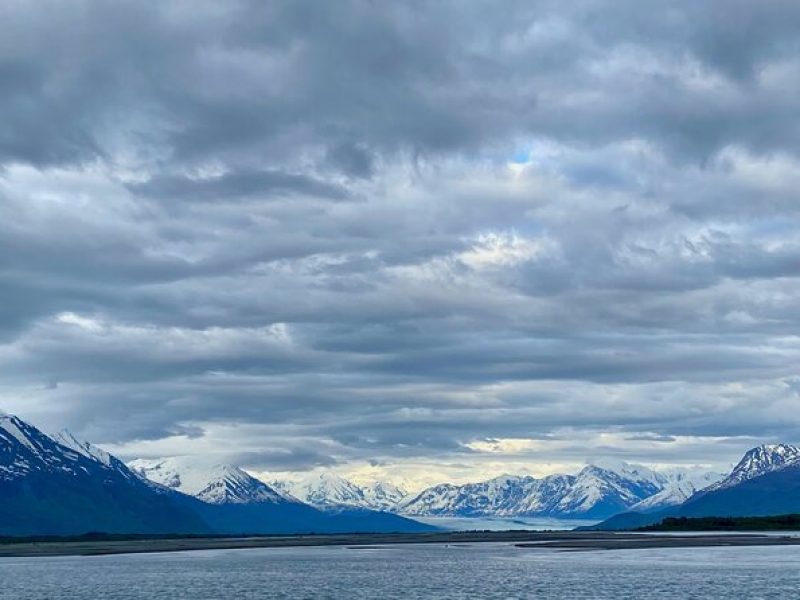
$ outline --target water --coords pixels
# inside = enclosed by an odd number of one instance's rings
[[[800,598],[800,547],[744,547],[573,552],[517,548],[509,544],[401,545],[364,549],[338,547],[259,549],[90,557],[0,559],[0,600],[68,599],[140,600],[172,599],[373,598],[490,598],[593,598],[597,599],[680,598],[709,599],[732,598]]]
[[[414,516],[415,520],[453,531],[508,531],[513,530],[554,531],[571,530],[577,527],[598,524],[598,520],[576,520],[549,518],[539,518],[519,517],[509,518],[487,517],[420,517]]]

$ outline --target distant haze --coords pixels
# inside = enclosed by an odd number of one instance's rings
[[[762,443],[800,442],[800,126],[800,2],[681,0],[660,6],[631,0],[420,2],[201,1],[87,2],[13,2],[3,6],[0,51],[0,407],[50,431],[66,428],[125,459],[186,455],[228,462],[275,477],[332,470],[358,481],[389,480],[415,490],[440,481],[471,482],[506,473],[543,475],[573,470],[600,457],[654,465],[704,465],[725,470],[749,448]]]

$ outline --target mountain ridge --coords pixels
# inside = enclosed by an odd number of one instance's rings
[[[295,498],[279,493],[265,483],[233,465],[214,463],[204,465],[185,457],[173,457],[162,459],[137,459],[126,464],[139,476],[169,488],[197,498],[210,504],[247,503],[268,502],[272,503],[299,502]]]
[[[346,533],[432,532],[436,528],[397,515],[363,509],[326,513],[275,491],[238,468],[221,464],[191,481],[180,481],[181,474],[186,478],[190,465],[184,463],[182,473],[165,473],[161,484],[136,473],[116,457],[65,431],[49,436],[15,416],[4,414],[0,417],[0,535],[78,535],[90,532],[129,534],[197,534]],[[198,485],[192,496],[180,490],[181,484]],[[177,466],[180,461],[162,462],[161,466]],[[169,475],[177,475],[178,482],[167,481]]]
[[[763,444],[748,450],[726,478],[710,486],[708,491],[730,487],[766,473],[780,470],[790,465],[800,465],[800,447],[789,444],[782,443],[780,444]]]
[[[378,508],[414,517],[446,516],[451,517],[515,517],[604,518],[661,494],[654,502],[655,506],[675,504],[683,501],[698,489],[697,482],[709,483],[722,478],[723,474],[698,469],[678,468],[657,471],[645,466],[617,461],[601,461],[586,466],[576,474],[558,474],[537,478],[527,475],[502,475],[485,481],[462,484],[439,483],[412,494],[399,493],[377,507],[365,496],[365,486],[360,486],[330,471],[303,477],[296,481],[271,481],[273,487],[292,493],[304,501],[324,509],[340,505]],[[694,470],[701,474],[689,476]]]
[[[5,414],[0,417],[0,533],[11,534],[47,533],[62,535],[80,533],[90,530],[112,532],[178,533],[209,532],[210,528],[198,515],[183,508],[169,495],[155,493],[150,487],[119,467],[120,461],[104,464],[100,456],[90,457],[88,448],[76,449],[62,444],[15,416]]]
[[[728,510],[740,515],[800,511],[800,448],[789,444],[762,445],[747,451],[727,476],[697,469],[656,470],[638,464],[602,461],[584,466],[578,473],[537,478],[526,475],[504,475],[478,483],[434,485],[413,495],[385,481],[358,485],[332,472],[316,473],[298,481],[270,484],[233,465],[206,463],[188,457],[136,460],[127,465],[116,457],[64,430],[49,436],[13,415],[0,412],[0,533],[79,533],[86,531],[171,533],[200,532],[261,533],[311,531],[385,531],[423,526],[405,517],[450,516],[485,517],[540,517],[605,519],[617,523],[647,524],[654,518],[668,516],[708,516],[710,511]]]
[[[760,445],[747,451],[728,476],[718,482],[698,491],[681,504],[651,512],[627,511],[613,516],[598,524],[586,529],[609,530],[627,530],[652,525],[670,517],[719,517],[768,516],[800,512],[800,448],[789,444]]]

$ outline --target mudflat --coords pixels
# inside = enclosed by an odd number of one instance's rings
[[[79,555],[90,556],[117,554],[171,552],[214,549],[237,549],[302,546],[346,546],[354,548],[393,544],[457,544],[491,542],[507,542],[524,549],[551,549],[569,551],[696,547],[800,545],[800,538],[787,535],[767,535],[751,533],[672,535],[641,533],[589,532],[544,532],[508,531],[504,532],[442,532],[403,534],[363,534],[229,537],[177,537],[162,536],[150,538],[138,536],[126,540],[116,536],[112,539],[90,539],[6,540],[0,543],[0,557],[73,556]]]

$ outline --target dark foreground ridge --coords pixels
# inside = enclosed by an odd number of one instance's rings
[[[69,556],[91,556],[116,554],[170,552],[217,549],[235,549],[313,546],[337,546],[360,547],[393,544],[426,543],[448,544],[455,543],[507,542],[520,548],[568,550],[574,551],[657,548],[741,546],[800,545],[800,537],[773,535],[739,534],[721,535],[663,535],[640,533],[589,532],[541,532],[507,531],[503,532],[443,532],[421,533],[270,536],[231,537],[215,536],[132,536],[95,534],[70,538],[5,538],[0,541],[0,557]]]

